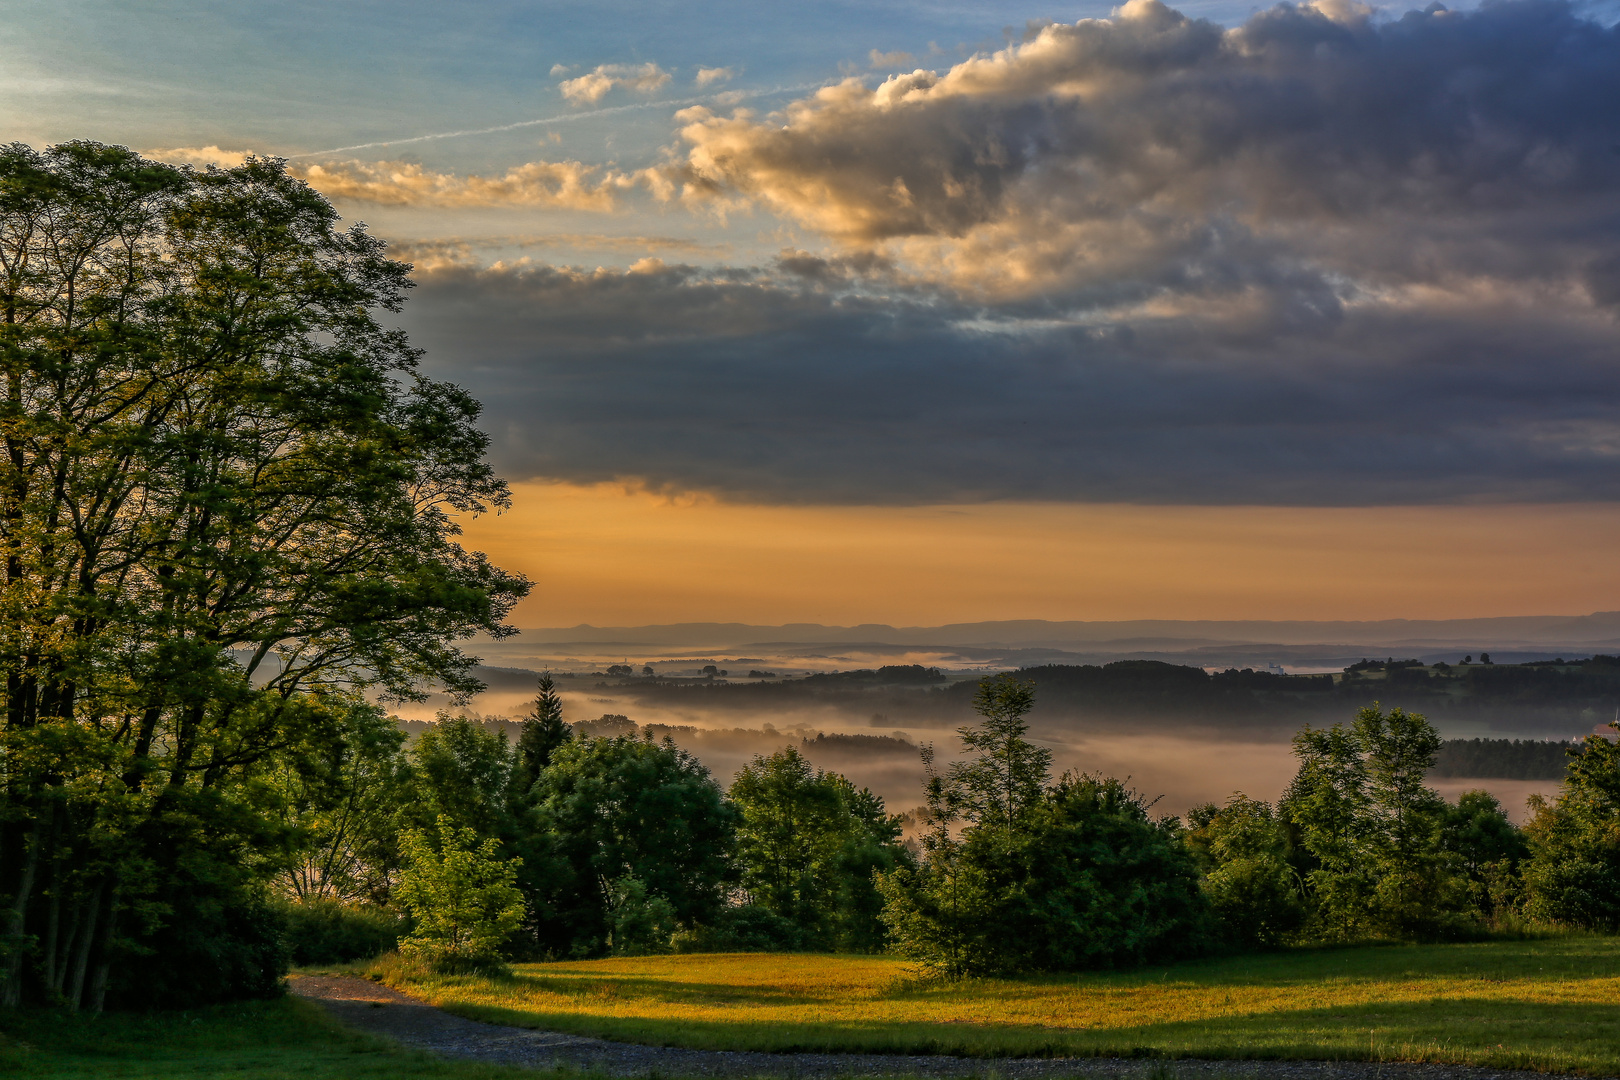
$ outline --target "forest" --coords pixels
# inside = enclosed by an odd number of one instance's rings
[[[1019,670],[1039,688],[1039,704],[1032,716],[1034,724],[1083,722],[1096,728],[1124,730],[1165,723],[1229,730],[1288,733],[1305,723],[1329,723],[1374,699],[1398,701],[1431,715],[1443,727],[1456,722],[1481,723],[1513,733],[1568,739],[1613,719],[1620,707],[1620,658],[1603,655],[1566,661],[1494,664],[1427,664],[1414,660],[1364,660],[1336,674],[1290,675],[1247,669],[1216,671],[1153,660],[1123,660],[1101,665],[1043,665]],[[654,705],[687,706],[742,713],[780,711],[802,702],[826,703],[860,719],[877,712],[902,727],[953,727],[971,717],[974,680],[928,678],[926,669],[908,666],[765,681],[714,678],[576,677]]]

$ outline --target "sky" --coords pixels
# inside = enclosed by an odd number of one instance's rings
[[[415,265],[417,286],[402,316],[431,374],[467,386],[484,404],[493,461],[515,488],[510,512],[468,523],[468,540],[538,582],[514,618],[525,627],[711,620],[923,623],[1005,618],[1424,618],[1583,612],[1620,607],[1611,543],[1620,514],[1620,5],[1525,0],[1455,7],[1201,3],[703,3],[128,2],[0,0],[0,112],[11,141],[95,139],[198,165],[272,154]]]

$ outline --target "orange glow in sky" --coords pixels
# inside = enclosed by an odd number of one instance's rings
[[[515,484],[513,510],[469,522],[465,542],[536,581],[534,593],[512,617],[518,626],[621,625],[697,621],[930,624],[999,619],[1330,619],[1439,618],[1586,613],[1620,607],[1620,561],[1613,557],[1620,507],[1600,504],[1358,508],[1194,507],[1006,503],[915,507],[788,507],[729,504],[702,497],[672,499],[611,485],[534,484]]]

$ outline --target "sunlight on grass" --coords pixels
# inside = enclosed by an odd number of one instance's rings
[[[940,985],[918,980],[905,962],[881,957],[746,954],[651,957],[519,965],[511,979],[432,977],[390,961],[372,967],[375,975],[463,1015],[494,1021],[657,1044],[699,1048],[1014,1055],[1156,1055],[1225,1058],[1320,1058],[1449,1062],[1613,1075],[1620,1070],[1620,939],[1571,936],[1521,942],[1315,950],[1217,960],[1124,973]]]

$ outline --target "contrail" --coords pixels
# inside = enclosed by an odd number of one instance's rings
[[[571,123],[607,115],[657,108],[682,107],[716,101],[719,95],[705,95],[678,100],[635,103],[475,129],[466,129],[357,144],[336,148],[286,155],[288,160],[383,147],[390,147],[436,140],[496,133],[526,128]],[[818,83],[745,92],[741,97],[754,98],[821,88],[825,84]]]

